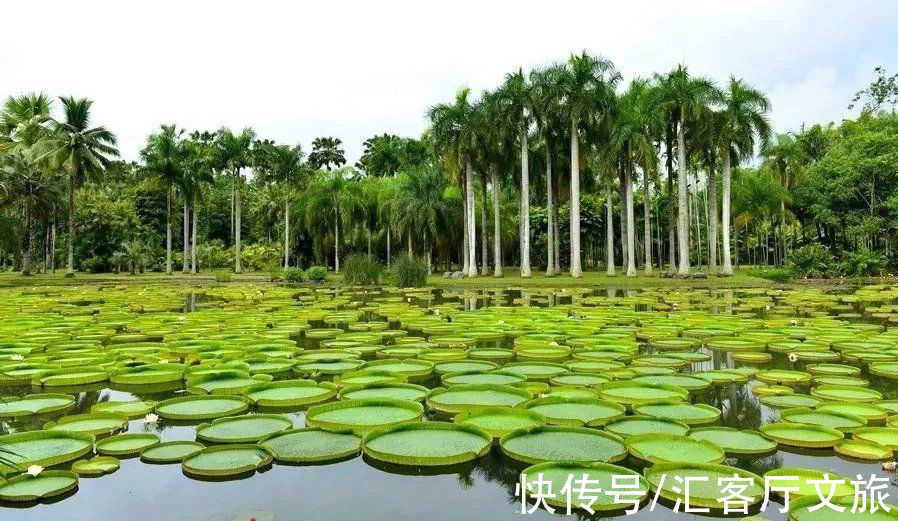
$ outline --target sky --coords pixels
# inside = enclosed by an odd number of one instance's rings
[[[135,160],[147,136],[162,124],[174,123],[189,130],[253,127],[260,137],[302,146],[307,153],[314,137],[326,135],[342,138],[350,165],[356,161],[365,138],[385,132],[416,137],[426,128],[426,108],[452,99],[458,88],[468,86],[476,93],[498,86],[508,72],[544,65],[584,50],[611,59],[626,81],[685,63],[693,74],[707,76],[722,84],[733,74],[766,92],[772,103],[771,121],[777,131],[796,130],[803,123],[838,121],[851,115],[846,108],[854,92],[868,85],[877,64],[898,72],[898,2],[891,0],[679,1],[455,0],[451,2],[329,0],[322,2],[195,0],[63,1],[17,0],[0,7],[5,22],[0,30],[0,97],[36,91],[94,99],[94,122],[116,132],[123,158]]]

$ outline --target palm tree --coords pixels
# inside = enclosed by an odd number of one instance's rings
[[[385,225],[386,264],[389,269],[391,263],[392,229],[392,224],[399,209],[397,204],[398,190],[398,184],[395,178],[386,178],[377,194],[377,219]]]
[[[203,186],[212,182],[216,163],[218,150],[215,141],[215,133],[194,131],[190,135],[190,139],[184,141],[184,176],[181,187],[185,192],[185,197],[190,197],[192,218],[191,220],[191,253],[190,272],[195,275],[198,269],[197,258],[197,199],[202,192]]]
[[[521,177],[520,182],[520,228],[521,276],[527,278],[531,276],[530,247],[530,214],[529,205],[530,193],[528,132],[534,108],[532,86],[520,68],[517,72],[508,74],[498,92],[500,106],[499,111],[502,125],[519,136]],[[499,239],[501,232],[499,228],[499,218],[496,216],[494,230],[495,238],[496,276],[501,276],[500,248]],[[494,187],[493,201],[494,211],[498,211],[499,203],[497,177]]]
[[[342,143],[340,139],[332,137],[319,137],[313,140],[312,147],[312,151],[309,155],[308,160],[309,164],[316,169],[323,168],[330,171],[334,168],[338,168],[346,163],[344,151],[341,147]]]
[[[764,166],[774,173],[785,195],[793,187],[802,165],[802,154],[800,146],[792,134],[777,134],[774,140],[768,143],[766,139],[769,135],[769,130],[767,135],[761,134],[764,138],[761,148],[761,154],[764,158]],[[785,242],[784,229],[786,217],[785,196],[780,201],[779,235],[781,251],[785,257]]]
[[[593,57],[584,52],[580,55],[572,55],[568,61],[561,83],[564,100],[564,107],[571,129],[570,143],[571,161],[570,192],[570,250],[570,272],[572,277],[582,277],[580,242],[580,172],[581,168],[580,149],[580,128],[596,124],[604,117],[614,98],[614,87],[620,80],[620,76],[611,62],[600,57]]]
[[[252,165],[252,146],[255,139],[255,132],[249,128],[244,128],[240,133],[235,135],[229,129],[223,128],[218,131],[216,140],[217,148],[217,161],[220,168],[231,171],[232,177],[232,191],[234,203],[234,220],[235,260],[235,273],[242,273],[241,249],[242,201],[241,190],[243,182],[242,170]]]
[[[556,250],[558,227],[556,216],[557,211],[553,187],[553,167],[552,152],[553,138],[564,125],[564,118],[561,104],[563,93],[561,86],[561,79],[564,73],[564,67],[560,65],[556,65],[532,71],[530,75],[530,82],[532,86],[532,93],[533,115],[542,138],[545,157],[544,161],[546,169],[545,176],[547,208],[547,261],[546,274],[550,276],[559,274],[561,267],[556,261],[560,253]]]
[[[182,141],[183,130],[179,130],[173,125],[162,125],[159,133],[149,135],[147,144],[140,154],[144,164],[143,172],[150,177],[151,181],[165,188],[166,194],[166,273],[172,275],[172,231],[171,216],[172,194],[176,186],[182,186],[185,180],[184,163],[184,149]],[[183,237],[184,247],[184,253],[183,264],[186,273],[188,260],[186,255],[189,242],[188,224],[185,220]],[[189,203],[185,195],[183,202],[186,216]]]
[[[429,274],[432,269],[432,238],[435,238],[440,228],[446,221],[448,207],[444,194],[448,186],[447,179],[443,171],[436,168],[424,167],[401,174],[398,178],[397,205],[397,211],[394,215],[394,225],[397,229],[416,230],[421,232]]]
[[[308,171],[303,163],[303,154],[299,144],[293,147],[265,142],[258,142],[257,162],[259,167],[259,178],[264,182],[273,183],[282,188],[282,194],[284,201],[284,269],[289,268],[290,236],[290,211],[295,193],[306,182],[308,175]]]
[[[350,167],[330,171],[322,170],[312,182],[306,192],[305,211],[305,219],[308,227],[313,227],[318,219],[322,222],[329,222],[333,225],[334,249],[334,264],[335,272],[339,272],[340,266],[340,260],[341,222],[345,222],[353,211],[358,203],[355,190],[357,183],[353,178],[355,173]]]
[[[662,83],[663,104],[676,123],[678,178],[678,207],[677,232],[679,255],[678,275],[687,277],[690,273],[689,242],[689,230],[687,202],[687,192],[686,135],[687,127],[699,121],[707,113],[708,105],[719,98],[719,93],[711,80],[705,78],[692,76],[685,65],[680,65],[667,75],[666,81]]]
[[[98,177],[104,172],[112,157],[118,156],[115,136],[103,126],[91,127],[90,111],[93,102],[85,98],[62,97],[61,101],[63,106],[63,119],[52,121],[52,133],[39,145],[43,152],[39,157],[38,161],[46,160],[52,167],[64,169],[68,175],[68,215],[67,252],[67,277],[74,276],[75,191],[86,179]]]
[[[443,158],[448,172],[461,172],[464,197],[464,223],[463,272],[470,277],[477,277],[476,256],[476,238],[473,175],[474,152],[477,144],[477,133],[475,109],[469,101],[470,89],[463,88],[458,91],[454,104],[439,104],[430,108],[428,114],[432,127],[432,137],[437,150]]]
[[[731,171],[733,159],[747,158],[753,154],[757,142],[766,143],[770,134],[770,126],[766,115],[770,108],[770,102],[762,92],[749,86],[739,79],[731,77],[729,84],[723,92],[723,120],[721,124],[721,140],[723,151],[722,206],[723,262],[722,275],[732,275],[733,271],[730,248],[730,239]]]

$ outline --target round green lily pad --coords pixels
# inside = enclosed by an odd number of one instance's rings
[[[155,404],[151,402],[145,402],[141,400],[132,400],[130,401],[110,401],[98,403],[91,407],[91,412],[100,412],[126,415],[131,420],[142,417],[153,411]]]
[[[308,426],[315,427],[334,432],[351,431],[359,434],[363,434],[373,429],[409,421],[419,421],[422,417],[424,409],[421,403],[392,399],[377,398],[371,399],[346,400],[313,406],[306,414],[306,422]]]
[[[839,386],[821,385],[811,389],[811,395],[825,400],[832,401],[872,403],[881,400],[883,397],[882,393],[869,388]]]
[[[835,452],[844,456],[858,459],[879,461],[893,458],[893,450],[876,442],[859,439],[846,439],[836,443],[834,447]]]
[[[352,434],[331,432],[315,428],[304,428],[284,431],[265,438],[258,444],[268,450],[278,462],[301,463],[317,463],[338,460],[357,455],[361,447],[361,438]]]
[[[748,487],[740,494],[747,499],[750,506],[764,499],[764,480],[759,476],[738,468],[715,464],[687,463],[659,463],[645,470],[645,476],[652,490],[667,500],[684,504],[687,499],[681,482],[694,477],[690,482],[688,502],[692,507],[719,509],[724,505],[719,501],[722,496],[719,480],[731,480],[735,477],[744,479]]]
[[[341,399],[387,398],[414,401],[423,401],[431,389],[417,384],[401,383],[377,383],[359,386],[353,386],[343,389],[340,394]]]
[[[857,429],[852,433],[853,439],[875,442],[880,444],[893,450],[898,450],[898,428],[890,427],[864,427],[866,428]]]
[[[58,369],[37,373],[32,380],[32,384],[36,386],[51,387],[76,386],[103,382],[108,380],[108,373],[103,369],[99,367],[69,367],[71,368]]]
[[[621,381],[607,383],[600,390],[600,398],[629,406],[660,401],[679,401],[686,400],[689,395],[688,390],[674,386],[642,383],[633,381]]]
[[[531,400],[522,406],[545,417],[549,424],[562,425],[589,426],[600,426],[624,416],[627,408],[619,404],[594,398],[568,398],[556,396],[548,396],[548,397]]]
[[[779,409],[785,409],[799,407],[815,407],[823,401],[819,398],[800,394],[787,394],[785,395],[762,396],[759,401],[767,406]]]
[[[497,439],[517,429],[526,429],[546,424],[546,418],[534,411],[525,409],[499,406],[501,407],[490,407],[458,413],[454,418],[455,423],[473,425],[488,432]]]
[[[716,422],[721,416],[721,411],[715,407],[705,404],[673,403],[651,403],[633,407],[634,413],[650,416],[670,419],[678,421],[687,425],[702,425]]]
[[[781,412],[781,419],[786,422],[821,426],[838,430],[844,432],[851,432],[866,425],[867,420],[859,416],[855,416],[848,413],[819,411],[808,408],[797,408],[793,409],[788,409]]]
[[[875,362],[870,364],[869,368],[869,372],[874,375],[890,379],[898,379],[898,362]]]
[[[527,429],[523,429],[511,432],[500,439],[500,446],[503,453],[516,460],[528,463],[535,463],[547,461],[561,461],[594,462],[598,461],[615,462],[624,458],[627,453],[627,447],[621,439],[613,434],[584,427],[558,426],[540,426]]]
[[[110,382],[114,384],[125,385],[145,385],[175,382],[179,382],[182,380],[185,367],[181,364],[156,363],[123,368],[113,372],[109,377]]]
[[[568,372],[567,368],[560,364],[547,362],[512,362],[504,365],[501,372],[517,375],[526,378],[527,380],[546,381],[563,373]]]
[[[689,426],[677,421],[664,418],[658,418],[646,416],[628,416],[608,423],[604,426],[604,430],[611,432],[625,438],[632,436],[650,433],[685,435],[690,431]]]
[[[50,498],[64,494],[78,487],[78,475],[72,471],[51,470],[42,472],[37,476],[32,476],[25,474],[14,477],[0,484],[0,500],[14,502],[27,502]]]
[[[73,472],[80,476],[96,477],[114,472],[119,469],[119,459],[109,456],[98,456],[87,460],[80,460],[73,463],[71,468]]]
[[[772,370],[761,371],[756,374],[755,378],[763,382],[770,384],[793,386],[805,385],[809,383],[811,379],[811,375],[807,372],[787,370],[776,369]]]
[[[633,496],[627,496],[628,500],[640,502],[648,496],[648,482],[641,475],[634,471],[620,466],[599,462],[557,462],[551,461],[533,465],[525,469],[521,475],[521,483],[526,486],[540,475],[542,480],[552,483],[557,490],[566,483],[575,483],[579,480],[584,479],[599,490],[613,490],[617,476],[626,476],[637,477],[638,487],[632,488]],[[594,511],[612,511],[632,508],[633,503],[616,503],[612,495],[598,493],[594,495],[597,499],[583,503]],[[557,493],[554,497],[545,498],[546,503],[554,507],[567,509],[568,505],[566,494]],[[571,508],[582,508],[575,493],[571,499]],[[528,495],[534,494],[538,490],[529,490]],[[560,487],[555,485],[561,483]]]
[[[554,377],[549,380],[549,384],[556,386],[596,387],[606,383],[610,380],[597,374],[587,373],[565,373]]]
[[[491,447],[492,437],[489,433],[473,425],[439,422],[427,422],[423,423],[404,423],[371,431],[364,438],[362,444],[364,454],[376,460],[393,464],[419,466],[442,466],[458,464],[474,460],[486,454]]]
[[[817,486],[814,482],[826,479],[841,482],[832,487],[832,498],[845,497],[854,495],[854,488],[848,480],[832,472],[825,472],[817,469],[796,467],[782,467],[768,471],[764,475],[765,479],[770,483],[772,492],[782,495],[777,489],[786,488],[794,488],[788,492],[791,499],[797,499],[801,497],[813,497],[819,501]],[[829,496],[831,485],[822,485],[821,489]],[[797,480],[788,478],[798,478]]]
[[[223,417],[197,426],[196,431],[197,439],[215,443],[226,443],[235,444],[256,442],[264,437],[293,428],[292,420],[284,416],[275,414],[253,414],[247,415]]]
[[[710,441],[694,439],[681,435],[652,433],[627,437],[626,442],[628,451],[635,457],[641,460],[653,463],[666,462],[680,462],[719,463],[723,461],[725,456],[723,449]]]
[[[522,376],[503,372],[499,370],[488,372],[469,372],[447,373],[442,376],[441,381],[446,386],[483,384],[502,385],[516,385],[524,383],[528,381]]]
[[[337,394],[337,389],[330,383],[318,383],[312,380],[282,380],[280,381],[264,383],[252,386],[246,391],[246,396],[257,405],[261,407],[298,407],[316,404],[329,400]]]
[[[791,423],[773,423],[760,426],[759,430],[765,435],[784,445],[806,448],[831,448],[837,442],[844,438],[844,434],[840,431],[822,426]]]
[[[81,432],[96,435],[108,435],[116,433],[126,428],[128,424],[128,418],[124,415],[112,413],[86,413],[67,416],[59,419],[58,421],[45,424],[44,429],[53,430],[63,430],[73,432]]]
[[[148,448],[140,453],[140,460],[149,463],[163,464],[166,463],[180,463],[186,458],[197,453],[205,448],[203,444],[193,441],[177,441],[163,442]]]
[[[824,402],[814,407],[817,412],[831,412],[839,414],[847,414],[863,418],[870,422],[878,422],[884,420],[888,417],[888,411],[876,405],[864,403],[838,402]]]
[[[5,474],[21,472],[21,468],[26,468],[31,465],[37,465],[49,467],[75,460],[93,451],[94,438],[92,434],[60,430],[43,430],[41,431],[26,431],[0,436],[0,446],[5,450],[4,457],[6,461],[0,462],[0,473]],[[6,462],[13,463],[15,468]]]
[[[270,464],[273,460],[272,454],[256,445],[235,444],[208,447],[184,459],[182,463],[182,471],[189,476],[208,477],[221,477],[234,476],[248,473]]]
[[[756,431],[715,426],[692,429],[687,436],[694,439],[708,441],[722,448],[727,455],[737,456],[760,455],[775,452],[777,447],[777,442]]]
[[[457,385],[446,388],[435,388],[427,396],[426,403],[429,408],[443,412],[452,414],[467,410],[495,406],[517,406],[532,398],[532,393],[520,388],[502,385],[486,385]]]
[[[216,396],[194,395],[192,396],[183,396],[162,401],[156,404],[155,411],[160,417],[175,420],[204,420],[239,414],[247,411],[249,407],[249,400],[243,397],[235,396]]]
[[[634,378],[633,381],[642,383],[664,385],[674,386],[682,388],[688,391],[699,391],[710,387],[712,383],[709,380],[689,375],[674,373],[675,374],[641,376]]]
[[[100,440],[96,444],[96,449],[98,454],[119,457],[137,455],[142,451],[158,444],[161,441],[158,435],[150,433],[123,433]]]
[[[73,408],[75,404],[75,399],[72,395],[53,393],[46,393],[42,394],[32,394],[19,398],[4,400],[0,400],[0,418],[12,418],[51,413],[63,411]]]

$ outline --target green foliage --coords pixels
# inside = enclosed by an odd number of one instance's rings
[[[244,269],[255,271],[259,271],[264,269],[272,264],[277,264],[280,258],[281,252],[279,247],[272,243],[258,243],[245,246],[241,252],[242,260]]]
[[[230,271],[216,271],[214,277],[215,283],[229,283],[232,279],[232,275]]]
[[[306,275],[305,271],[300,268],[291,267],[283,270],[282,278],[283,282],[290,283],[300,283],[306,281]]]
[[[762,267],[750,268],[746,270],[746,274],[749,276],[761,278],[780,283],[784,283],[789,282],[792,278],[792,273],[790,270],[782,268]]]
[[[310,266],[306,271],[306,275],[309,281],[314,282],[324,282],[327,278],[327,268],[323,266]]]
[[[884,271],[888,262],[885,256],[879,252],[873,251],[866,249],[862,249],[852,252],[845,252],[840,263],[840,270],[844,275],[856,277],[871,276],[881,275]]]
[[[395,260],[392,267],[393,275],[393,283],[398,287],[422,287],[426,285],[428,274],[428,267],[425,261],[421,259],[404,255]]]
[[[342,271],[344,275],[343,279],[345,283],[356,285],[376,285],[379,281],[379,277],[383,267],[378,261],[368,258],[368,256],[363,254],[352,254],[346,258]]]
[[[817,243],[813,243],[808,245],[797,248],[791,251],[788,260],[787,266],[793,277],[800,278],[816,278],[825,277],[832,273],[836,267],[836,264],[832,254],[827,248]]]
[[[221,240],[216,239],[197,245],[197,259],[200,269],[217,269],[226,268],[233,264],[233,251],[225,249]]]

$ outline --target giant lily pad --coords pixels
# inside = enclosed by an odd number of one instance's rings
[[[898,428],[890,427],[864,427],[866,428],[856,429],[852,434],[854,439],[866,441],[876,442],[895,451],[898,450]]]
[[[516,406],[525,402],[532,398],[532,394],[524,389],[509,386],[485,384],[487,385],[457,385],[447,388],[435,388],[428,395],[426,401],[429,408],[447,413],[453,413],[485,407],[498,406]]]
[[[234,444],[208,447],[186,458],[182,463],[182,471],[189,476],[206,477],[224,477],[240,475],[252,472],[271,463],[273,459],[270,453],[256,445]]]
[[[97,436],[114,434],[126,428],[128,424],[128,418],[124,415],[113,413],[93,413],[78,414],[64,417],[55,422],[51,422],[44,425],[44,429],[53,430],[61,430],[73,432],[81,432],[95,435]]]
[[[546,419],[535,411],[509,407],[487,407],[480,409],[462,412],[454,416],[455,423],[474,425],[488,432],[497,439],[515,430],[532,428],[546,424]]]
[[[180,463],[186,458],[201,451],[206,447],[203,444],[192,441],[179,441],[163,442],[148,448],[140,453],[140,457],[141,461],[160,464],[167,463]]]
[[[363,450],[366,455],[376,460],[394,464],[418,466],[441,466],[457,464],[473,460],[486,454],[490,448],[493,436],[478,427],[469,425],[439,422],[427,422],[425,423],[405,423],[371,431],[363,438]]]
[[[768,454],[776,451],[777,442],[756,431],[748,430],[743,430],[727,427],[719,427],[715,426],[692,429],[687,436],[694,439],[708,441],[722,448],[727,455],[740,456]]]
[[[626,442],[628,451],[635,457],[641,460],[653,463],[666,462],[679,462],[718,463],[722,462],[725,456],[723,449],[710,441],[695,439],[680,435],[653,433],[627,437]]]
[[[832,490],[832,498],[852,496],[854,492],[854,488],[848,480],[832,472],[826,472],[816,469],[792,467],[783,467],[771,470],[765,473],[764,477],[770,485],[772,491],[779,495],[784,493],[778,491],[790,487],[789,495],[792,500],[801,497],[812,497],[819,499],[818,485],[814,482],[828,479],[839,483],[831,488],[830,485],[821,485],[820,489],[829,495]]]
[[[611,382],[603,386],[600,391],[600,398],[619,403],[623,405],[630,406],[660,401],[681,401],[687,399],[689,394],[687,390],[676,386],[643,383],[632,381],[622,381],[618,382]]]
[[[92,434],[59,430],[44,430],[21,432],[0,436],[0,446],[6,451],[4,458],[18,467],[25,468],[31,465],[37,465],[49,467],[75,460],[93,451],[94,438]],[[0,466],[0,473],[7,474],[13,472],[22,471],[3,462]]]
[[[96,449],[99,454],[119,457],[136,455],[148,448],[155,446],[160,442],[160,438],[156,434],[148,433],[124,433],[103,439],[97,442]]]
[[[764,497],[764,482],[761,477],[744,470],[724,465],[693,463],[658,463],[645,471],[645,476],[652,489],[662,497],[670,501],[683,503],[687,500],[684,487],[680,483],[690,478],[689,495],[688,500],[690,505],[695,507],[719,509],[724,506],[721,498],[725,497],[720,480],[731,480],[735,477],[743,479],[748,486],[740,495],[746,499],[749,506],[761,501]]]
[[[331,432],[315,428],[306,428],[288,430],[274,434],[263,439],[259,445],[268,450],[278,462],[301,463],[317,463],[342,459],[358,454],[361,447],[361,438],[352,434]]]
[[[512,432],[500,438],[500,446],[503,452],[513,459],[527,463],[535,463],[547,461],[561,461],[594,462],[598,461],[615,462],[624,458],[628,451],[622,440],[614,434],[583,427],[559,426],[541,426]]]
[[[834,449],[837,453],[851,458],[876,461],[880,461],[893,458],[893,450],[877,442],[858,439],[846,439],[836,443]]]
[[[871,389],[856,387],[821,385],[811,389],[811,395],[826,400],[833,401],[871,403],[877,402],[883,398],[882,393]]]
[[[81,460],[77,461],[72,464],[72,471],[81,476],[95,477],[112,473],[119,469],[120,464],[117,458],[109,456],[99,456],[86,460]]]
[[[145,402],[141,400],[131,400],[129,401],[110,401],[98,403],[91,407],[91,412],[97,412],[121,414],[126,416],[131,420],[142,417],[154,410],[155,404],[151,402]]]
[[[542,480],[552,483],[557,492],[566,482],[574,483],[582,479],[596,486],[597,490],[613,490],[618,476],[628,476],[636,478],[638,486],[632,489],[633,495],[626,498],[629,502],[616,503],[614,496],[600,493],[595,494],[596,500],[579,503],[575,494],[572,498],[571,506],[575,508],[586,506],[593,511],[612,511],[632,508],[634,502],[639,503],[648,496],[648,483],[642,476],[632,470],[612,464],[597,462],[555,462],[551,461],[533,465],[525,469],[520,476],[522,485],[527,486],[530,481],[540,476]],[[560,508],[568,508],[568,503],[566,494],[556,493],[554,497],[544,498],[548,505]],[[528,495],[533,494],[537,490],[530,490]]]
[[[161,401],[155,407],[156,412],[160,417],[175,420],[204,420],[239,414],[247,411],[249,407],[249,400],[243,397],[233,396],[213,396],[197,395],[195,396],[184,396]]]
[[[0,500],[14,502],[25,502],[51,498],[74,490],[78,484],[78,477],[74,472],[57,470],[43,471],[39,476],[22,475],[16,476],[0,484]]]
[[[541,415],[551,424],[562,425],[589,426],[599,426],[624,416],[627,408],[619,404],[613,402],[591,398],[568,398],[553,396],[543,398],[536,399],[526,403],[524,407]]]
[[[721,416],[721,411],[715,407],[705,404],[678,403],[653,403],[635,406],[633,409],[635,413],[650,416],[670,419],[678,421],[688,425],[702,425],[716,422]]]
[[[251,387],[246,391],[246,396],[260,407],[298,407],[316,404],[326,401],[334,397],[338,390],[330,383],[318,383],[312,380],[282,380],[280,381],[258,384]]]
[[[319,405],[310,408],[306,414],[306,423],[312,427],[318,427],[332,432],[352,431],[358,434],[364,434],[373,429],[410,421],[416,421],[421,419],[424,408],[420,403],[401,400],[382,399],[368,399],[348,400]]]
[[[11,418],[58,412],[70,409],[75,406],[75,398],[67,394],[45,393],[43,394],[31,394],[20,398],[10,399],[4,401],[0,400],[0,418]]]
[[[646,416],[628,416],[611,422],[604,426],[605,430],[626,438],[632,436],[650,433],[685,435],[690,431],[689,426],[677,421],[664,418],[657,418]]]
[[[197,426],[196,433],[198,439],[210,442],[236,444],[257,442],[263,438],[279,432],[285,431],[293,427],[292,421],[284,416],[275,414],[253,414],[248,415],[223,417]]]
[[[426,387],[420,385],[404,383],[377,383],[360,386],[353,386],[343,389],[340,395],[341,399],[391,398],[412,401],[423,401],[430,390]]]
[[[250,375],[244,372],[232,370],[224,370],[211,373],[187,377],[186,381],[187,391],[193,394],[234,395],[242,394],[255,385],[273,380],[272,376],[264,374]]]
[[[786,422],[821,426],[838,430],[844,432],[851,432],[866,425],[867,420],[861,417],[841,412],[834,412],[818,411],[808,408],[797,408],[793,409],[788,409],[781,412],[781,419]]]
[[[845,437],[841,431],[821,426],[791,423],[772,423],[760,426],[760,431],[767,436],[784,445],[806,448],[830,448]]]

